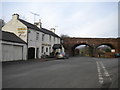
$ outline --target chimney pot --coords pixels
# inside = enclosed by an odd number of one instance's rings
[[[42,28],[42,24],[40,19],[39,18],[39,22],[35,22],[34,25],[35,25],[41,29]]]
[[[13,14],[12,17],[12,19],[19,19],[19,14]]]
[[[50,30],[55,33],[55,28],[51,28]]]

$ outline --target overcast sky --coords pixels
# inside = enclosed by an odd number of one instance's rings
[[[99,37],[97,38],[105,37],[109,38],[110,37],[118,37],[118,2],[3,2],[2,5],[2,18],[7,22],[12,18],[12,14],[17,13],[19,14],[21,18],[27,21],[32,23],[34,22],[34,15],[29,12],[31,12],[39,14],[41,16],[36,16],[36,20],[35,21],[38,21],[40,18],[42,22],[42,27],[48,29],[56,27],[56,34],[60,35],[62,34],[66,34],[72,37],[92,37],[90,38]]]

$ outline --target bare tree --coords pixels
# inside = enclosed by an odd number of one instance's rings
[[[65,34],[61,34],[60,37],[62,38],[66,38],[71,37]]]

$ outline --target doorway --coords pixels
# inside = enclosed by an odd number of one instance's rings
[[[29,48],[28,49],[28,59],[34,59],[35,57],[35,48],[31,47]]]

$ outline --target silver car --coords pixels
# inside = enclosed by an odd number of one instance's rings
[[[70,57],[64,52],[60,52],[62,53],[58,53],[56,56],[57,59],[68,59]]]

